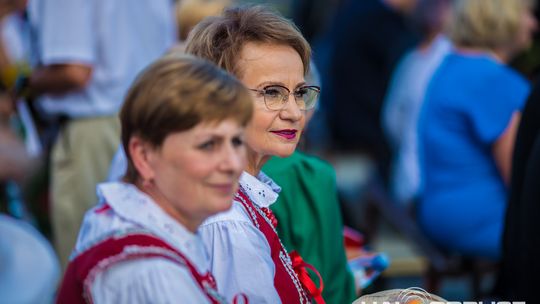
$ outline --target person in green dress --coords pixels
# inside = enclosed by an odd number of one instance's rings
[[[278,200],[271,208],[278,221],[277,229],[281,240],[289,251],[296,250],[306,262],[312,265],[319,271],[324,282],[323,298],[329,303],[350,303],[356,299],[356,292],[354,278],[348,267],[343,238],[343,224],[338,202],[335,172],[330,164],[316,157],[307,155],[297,151],[287,158],[272,157],[263,168],[264,172],[282,187]]]

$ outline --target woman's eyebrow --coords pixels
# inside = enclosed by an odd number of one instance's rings
[[[277,81],[267,81],[260,83],[257,87],[263,88],[264,87],[277,85],[275,86],[281,86],[285,88],[290,89],[284,83]],[[304,81],[302,81],[295,86],[293,90],[295,90],[306,85],[307,83]]]
[[[308,84],[304,81],[296,85],[295,90],[301,87],[303,87],[307,85]]]
[[[275,86],[281,86],[286,87],[285,84],[282,83],[278,81],[265,81],[261,83],[256,87],[260,87]]]

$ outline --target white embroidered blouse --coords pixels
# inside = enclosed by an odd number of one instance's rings
[[[252,221],[241,204],[234,201],[230,210],[208,218],[199,228],[199,232],[208,252],[210,252],[210,266],[217,283],[220,293],[226,297],[227,301],[231,302],[235,295],[241,293],[246,295],[251,303],[281,303],[280,297],[274,287],[274,281],[275,267],[271,257],[271,249],[264,235],[253,225]],[[268,207],[276,201],[281,188],[262,172],[256,177],[244,172],[240,178],[240,184],[254,204],[260,207]]]
[[[164,240],[176,249],[182,252],[194,265],[200,273],[205,273],[209,268],[208,256],[199,236],[190,232],[156,205],[151,198],[139,190],[133,185],[121,182],[103,183],[98,186],[98,194],[100,198],[100,204],[86,213],[72,257],[73,257],[115,232],[144,230],[149,231]],[[119,263],[97,275],[90,289],[95,303],[209,303],[188,270],[164,258],[149,258],[132,260]],[[103,201],[107,203],[111,208],[103,212],[95,212],[103,206]]]

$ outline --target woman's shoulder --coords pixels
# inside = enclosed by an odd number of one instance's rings
[[[478,75],[474,76],[480,81],[482,81],[489,90],[494,89],[517,90],[526,90],[529,86],[529,81],[521,74],[512,67],[506,64],[504,64],[488,57],[478,58],[474,67],[473,68]]]
[[[510,88],[515,90],[528,91],[530,90],[530,81],[523,76],[523,75],[513,68],[505,65],[501,67],[500,76],[503,80],[501,83],[503,82]]]
[[[200,228],[202,228],[219,223],[226,224],[231,224],[238,223],[236,224],[247,223],[250,225],[251,221],[241,203],[237,201],[233,201],[231,208],[227,211],[221,212],[209,217],[201,224]]]
[[[526,99],[530,92],[531,88],[530,82],[521,74],[509,66],[501,65],[489,75],[484,78],[484,92],[495,102],[499,101],[501,103],[510,103],[518,109],[522,109]]]
[[[86,250],[110,236],[116,233],[123,231],[133,230],[139,227],[133,223],[125,220],[120,217],[106,204],[100,204],[86,212],[78,236],[74,252],[76,253],[80,253]]]

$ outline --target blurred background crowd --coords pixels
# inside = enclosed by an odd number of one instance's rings
[[[327,222],[352,228],[362,235],[357,241],[368,249],[382,237],[381,222],[387,222],[404,237],[427,262],[418,284],[432,293],[440,292],[441,277],[456,274],[471,280],[472,292],[454,300],[493,299],[534,301],[533,277],[539,270],[540,241],[538,220],[540,195],[539,96],[540,41],[537,32],[538,7],[534,0],[285,0],[263,1],[203,0],[147,0],[143,6],[131,0],[0,0],[0,214],[0,303],[28,303],[54,295],[55,284],[68,262],[85,211],[96,204],[95,185],[106,180],[113,156],[120,143],[117,113],[130,83],[142,69],[165,52],[183,52],[190,29],[205,17],[218,14],[227,6],[242,3],[265,3],[293,20],[313,48],[314,83],[321,84],[321,97],[299,149],[332,165],[314,170],[329,170],[329,190],[319,189],[321,204],[338,204],[342,213],[308,212],[318,215],[311,229],[295,231],[296,218],[289,219],[291,205],[277,204],[281,239],[295,247],[294,237],[320,238],[311,260],[324,276],[331,277],[332,267],[325,269],[335,244],[322,235]],[[288,164],[270,164],[267,173],[279,184],[295,183]],[[27,289],[36,290],[22,298],[16,283],[34,281]],[[378,291],[389,287],[383,276],[367,290]],[[407,288],[410,281],[403,281],[391,287]],[[70,28],[58,26],[69,22]]]

